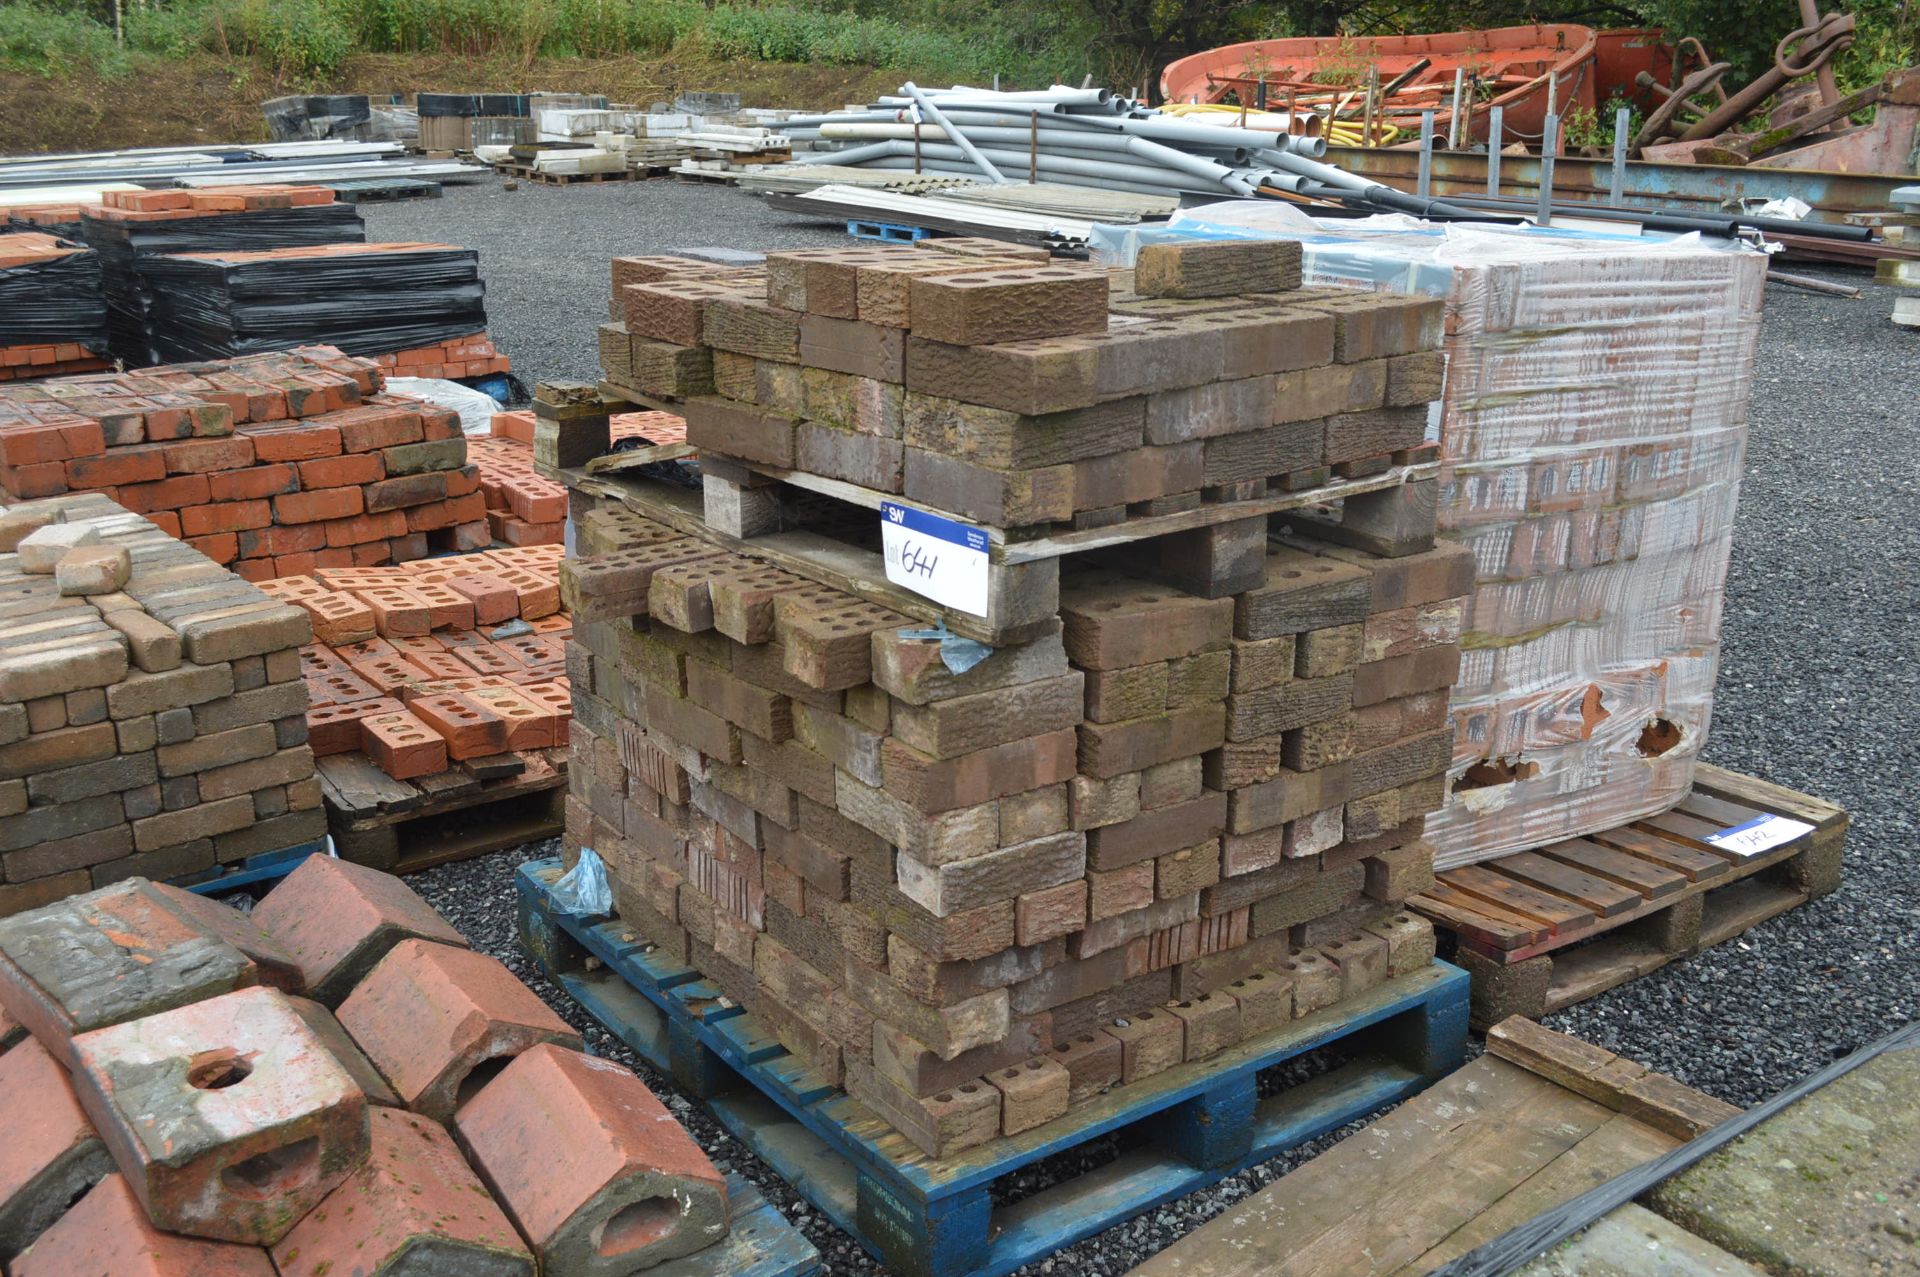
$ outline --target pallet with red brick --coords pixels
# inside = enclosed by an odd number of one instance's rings
[[[410,872],[560,835],[563,825],[567,778],[567,751],[564,747],[522,751],[454,765],[445,772],[409,781],[394,781],[362,754],[340,754],[316,760],[316,769],[336,850],[347,859],[393,872]]]
[[[1435,887],[1409,904],[1457,939],[1457,961],[1474,975],[1474,1021],[1483,1027],[1514,1014],[1538,1019],[1741,934],[1761,922],[1833,891],[1839,885],[1848,814],[1831,803],[1702,763],[1697,769],[1692,793],[1673,810],[1605,831],[1470,866],[1439,871]],[[1798,822],[1798,829],[1777,825],[1790,838],[1753,855],[1720,846],[1730,833],[1771,818]]]

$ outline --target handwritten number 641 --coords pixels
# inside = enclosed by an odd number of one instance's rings
[[[908,573],[918,575],[924,578],[931,578],[938,568],[939,555],[927,553],[919,542],[906,541],[901,544],[899,555],[901,567]]]

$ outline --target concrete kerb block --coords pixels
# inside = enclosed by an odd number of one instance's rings
[[[76,1037],[73,1043],[74,1079],[82,1104],[153,1223],[170,1232],[257,1245],[277,1243],[306,1213],[365,1162],[370,1144],[365,1094],[277,990],[247,989]]]
[[[699,1147],[639,1078],[620,1065],[551,1046],[540,1046],[523,1053],[460,1110],[454,1131],[474,1165],[533,1246],[544,1272],[559,1277],[621,1277],[700,1250],[726,1237],[729,1226],[724,1180]]]

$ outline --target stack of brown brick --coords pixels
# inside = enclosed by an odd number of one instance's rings
[[[133,875],[172,878],[318,839],[327,828],[306,734],[307,695],[298,648],[311,637],[306,612],[273,600],[203,555],[97,494],[22,503],[0,518],[0,792],[0,916]],[[42,565],[41,548],[65,546],[59,564]]]
[[[1257,495],[1276,483],[1290,489],[1379,472],[1423,451],[1428,405],[1440,388],[1440,304],[1434,299],[1301,288],[1298,244],[1267,242],[1147,250],[1133,278],[1092,268],[876,247],[770,253],[764,271],[725,270],[668,257],[616,261],[616,322],[602,327],[602,363],[614,385],[685,401],[689,440],[706,456],[842,480],[1005,529],[1054,524],[1098,526]]]
[[[249,580],[304,574],[316,567],[364,566],[423,558],[433,549],[475,550],[490,544],[478,472],[467,464],[465,440],[455,413],[423,401],[384,393],[382,375],[369,363],[323,346],[282,353],[0,387],[0,492],[21,500],[77,491],[101,492]]]
[[[0,1260],[15,1277],[67,1277],[88,1273],[261,1277],[422,1271],[499,1274],[634,1272],[711,1246],[729,1235],[728,1184],[645,1085],[624,1067],[580,1054],[581,1039],[498,960],[470,950],[462,936],[395,878],[323,856],[310,857],[250,915],[140,878],[0,922],[0,1196]],[[32,1033],[9,1032],[8,1012]]]
[[[468,437],[469,459],[478,467],[486,499],[489,526],[496,541],[511,546],[562,544],[567,510],[566,487],[538,473],[532,448],[536,422],[530,410],[494,414],[490,435]],[[684,443],[686,423],[680,418],[664,411],[617,413],[610,418],[610,441],[636,439],[645,444]]]
[[[1052,629],[956,673],[908,617],[606,504],[584,513],[562,580],[576,624],[569,664],[575,709],[566,855],[590,845],[608,862],[619,915],[670,959],[693,964],[805,1061],[936,1156],[1037,1125],[1104,1091],[1277,1028],[1431,960],[1432,930],[1399,906],[1431,882],[1431,849],[1418,839],[1447,763],[1446,687],[1457,659],[1458,597],[1472,581],[1467,555],[1449,547],[1388,559],[1302,537],[1271,547],[1256,587],[1211,600],[1096,567],[1068,573]]]

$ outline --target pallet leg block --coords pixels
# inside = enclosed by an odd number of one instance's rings
[[[1676,955],[1688,953],[1699,947],[1701,924],[1706,896],[1694,895],[1631,924],[1625,930],[1645,940],[1662,953]]]
[[[667,1042],[669,1070],[676,1084],[694,1098],[705,1100],[713,1098],[735,1082],[733,1071],[718,1055],[699,1040],[690,1025],[676,1019],[669,1021]]]
[[[1545,955],[1510,964],[1501,964],[1462,945],[1454,960],[1472,977],[1471,1022],[1475,1028],[1484,1028],[1514,1015],[1537,1019],[1543,1014],[1552,977],[1552,959]]]
[[[1192,1165],[1211,1169],[1231,1167],[1243,1162],[1251,1152],[1259,1088],[1251,1074],[1158,1114],[1143,1124],[1153,1142],[1178,1154]]]
[[[1268,520],[1265,515],[1198,528],[1162,537],[1152,543],[1155,552],[1151,575],[1178,589],[1205,598],[1222,598],[1261,586],[1265,580]]]
[[[757,486],[741,483],[713,473],[704,473],[702,477],[703,505],[706,522],[716,530],[730,536],[746,539],[782,531],[784,525],[779,490],[774,485]]]
[[[872,1241],[887,1271],[906,1277],[962,1277],[979,1269],[988,1259],[992,1209],[990,1194],[983,1188],[926,1203],[910,1203],[871,1175],[860,1174],[857,1179],[857,1222],[863,1236]]]

